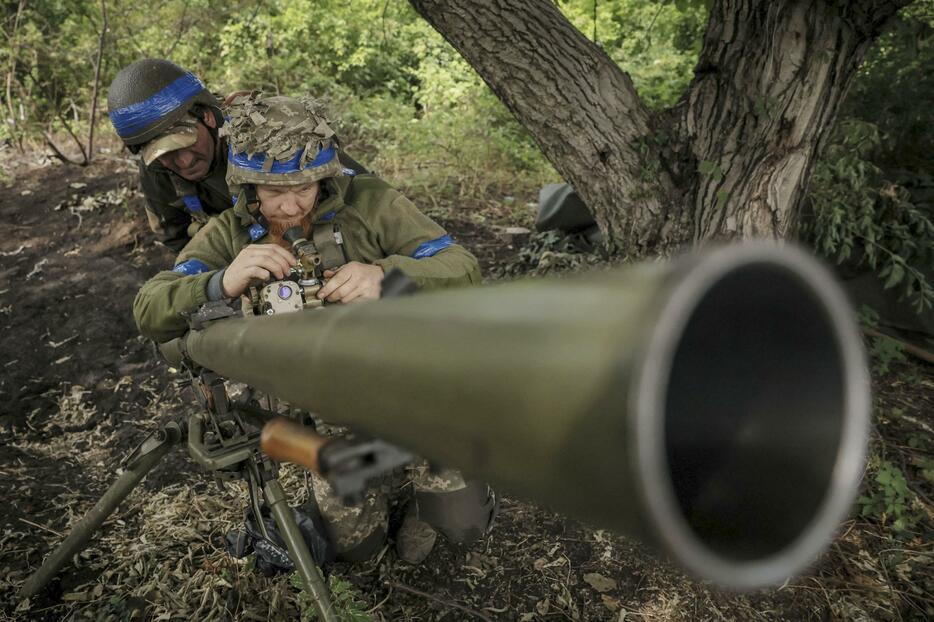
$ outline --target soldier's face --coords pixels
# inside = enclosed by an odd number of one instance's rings
[[[287,186],[257,185],[257,197],[260,203],[260,212],[268,219],[274,222],[298,224],[311,212],[315,205],[320,189],[320,182]]]
[[[210,112],[206,111],[202,120],[197,126],[198,137],[196,142],[189,147],[168,152],[158,157],[159,163],[188,181],[199,181],[207,176],[212,164],[214,156],[214,142],[207,127],[216,128],[216,121]]]

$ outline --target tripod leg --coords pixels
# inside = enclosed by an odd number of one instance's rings
[[[171,423],[145,439],[141,444],[128,458],[125,471],[110,487],[93,507],[74,525],[66,538],[25,582],[19,592],[19,598],[32,597],[40,591],[74,555],[86,547],[93,534],[168,451],[176,443],[181,439],[181,430],[177,424]]]
[[[314,561],[297,525],[279,481],[275,479],[266,480],[264,488],[265,498],[290,553],[291,557],[303,580],[306,590],[316,604],[323,622],[339,622],[331,604],[330,596],[319,569]]]

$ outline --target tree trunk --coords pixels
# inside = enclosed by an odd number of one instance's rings
[[[547,158],[588,204],[608,238],[633,257],[712,239],[743,237],[783,237],[791,233],[814,159],[865,52],[886,21],[909,0],[784,0],[767,3],[755,0],[714,0],[694,81],[676,108],[654,114],[641,102],[628,75],[563,17],[551,0],[409,0],[413,5],[467,60],[533,136]]]
[[[693,81],[684,102],[681,126],[698,173],[689,181],[694,240],[742,237],[785,237],[795,229],[798,206],[805,192],[811,168],[835,119],[847,89],[880,27],[904,2],[864,2],[720,0],[713,3],[704,43]]]
[[[9,114],[8,121],[9,131],[20,153],[24,153],[23,140],[23,134],[20,130],[17,123],[17,112],[14,105],[13,90],[13,85],[16,80],[17,65],[19,50],[19,29],[20,21],[26,6],[26,0],[19,0],[10,34],[8,38],[9,44],[9,65],[5,78],[5,97],[7,109]]]

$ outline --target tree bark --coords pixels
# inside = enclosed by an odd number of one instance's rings
[[[794,232],[797,213],[813,164],[834,121],[848,87],[879,29],[905,2],[865,2],[719,0],[712,5],[706,35],[693,81],[683,105],[683,137],[697,166],[688,195],[692,206],[693,240],[759,237],[785,237]]]
[[[628,75],[563,17],[551,0],[409,0],[415,9],[441,33],[468,61],[536,140],[546,157],[583,198],[610,240],[632,257],[715,239],[786,236],[794,230],[798,208],[814,161],[864,54],[887,20],[911,0],[774,0],[714,0],[695,79],[676,107],[654,114],[641,102]]]

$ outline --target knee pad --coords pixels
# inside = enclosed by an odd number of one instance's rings
[[[386,531],[381,527],[368,535],[362,540],[351,547],[343,550],[337,549],[337,560],[345,562],[360,562],[365,561],[375,556],[379,551],[383,545],[386,539]]]
[[[495,513],[496,501],[491,489],[485,483],[477,481],[469,481],[464,489],[450,492],[416,492],[415,499],[418,516],[454,544],[465,545],[470,544],[481,537],[490,527]]]

